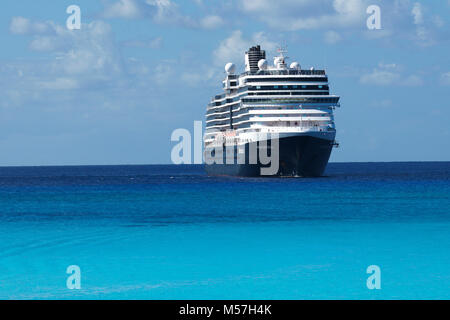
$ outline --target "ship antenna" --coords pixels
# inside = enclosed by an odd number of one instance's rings
[[[284,55],[288,53],[287,46],[285,42],[284,44],[280,45],[277,50],[277,51],[280,55],[280,56],[285,58],[288,59],[288,57]]]

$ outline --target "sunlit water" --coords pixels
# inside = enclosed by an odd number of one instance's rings
[[[450,298],[450,162],[435,163],[395,163],[329,164],[326,177],[316,179],[207,177],[200,166],[145,166],[0,168],[0,299],[324,299],[411,299]],[[378,265],[381,269],[381,290],[369,290],[366,285],[368,265]],[[66,285],[68,265],[78,265],[81,270],[81,290],[69,290]]]

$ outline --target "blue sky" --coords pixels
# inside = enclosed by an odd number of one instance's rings
[[[260,43],[271,57],[279,44],[287,44],[291,61],[298,60],[303,67],[326,68],[330,79],[332,93],[340,95],[342,107],[336,111],[336,121],[341,148],[334,150],[331,161],[450,161],[450,1],[370,0],[229,0],[221,1],[193,0],[109,0],[34,1],[2,1],[0,32],[2,46],[0,57],[0,165],[137,164],[170,163],[171,132],[179,127],[193,130],[193,120],[203,120],[206,106],[212,96],[220,92],[224,64],[230,61],[243,68],[243,50]],[[65,27],[67,17],[66,8],[73,4],[80,6],[82,14],[82,30],[69,30]],[[381,7],[381,30],[368,30],[366,9],[371,3]]]

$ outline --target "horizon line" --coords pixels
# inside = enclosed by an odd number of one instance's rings
[[[97,167],[101,166],[104,167],[111,166],[109,167],[118,166],[202,166],[206,163],[198,164],[182,164],[162,163],[159,164],[80,164],[48,165],[0,165],[0,168],[21,168],[44,167]],[[450,160],[402,160],[396,161],[337,161],[327,163],[329,164],[358,164],[381,163],[441,163],[450,162]]]

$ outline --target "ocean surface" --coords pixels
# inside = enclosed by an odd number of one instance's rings
[[[331,163],[323,178],[253,178],[207,177],[201,166],[129,166],[19,167],[0,168],[0,299],[450,299],[450,162],[413,163]],[[368,277],[367,266],[378,265],[381,271],[381,289],[369,290],[366,283]],[[68,289],[66,269],[71,265],[79,266],[81,273],[81,289]]]

